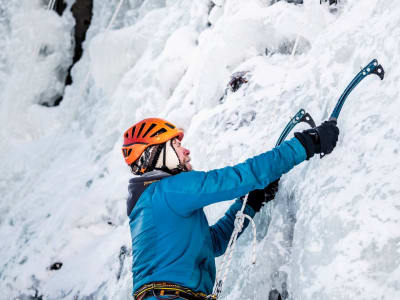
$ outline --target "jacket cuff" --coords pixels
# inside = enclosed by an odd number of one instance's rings
[[[295,132],[294,135],[297,140],[301,143],[304,148],[306,152],[307,157],[306,160],[310,160],[309,159],[314,156],[315,150],[314,144],[311,137],[307,134],[302,133],[298,132]]]

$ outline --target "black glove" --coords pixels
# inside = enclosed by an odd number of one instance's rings
[[[278,190],[279,183],[279,179],[277,179],[277,180],[271,183],[266,187],[263,189],[254,190],[249,193],[247,203],[255,212],[259,212],[263,204],[268,202],[274,199],[276,194]]]
[[[325,155],[331,153],[335,147],[338,140],[339,130],[336,125],[336,121],[324,121],[320,126],[300,132],[295,132],[294,135],[300,142],[306,150],[307,160],[312,157],[316,153],[320,153]]]

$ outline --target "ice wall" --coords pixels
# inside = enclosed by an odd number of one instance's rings
[[[165,117],[185,129],[184,144],[192,151],[192,161],[197,169],[207,170],[237,163],[271,148],[290,117],[302,107],[312,114],[318,124],[327,118],[340,94],[359,69],[373,58],[377,58],[387,71],[384,82],[370,75],[351,94],[339,118],[340,136],[338,146],[332,154],[321,160],[316,157],[284,175],[274,204],[263,209],[257,217],[257,265],[250,268],[251,236],[249,231],[240,239],[222,299],[265,299],[272,285],[280,289],[286,275],[290,299],[400,299],[399,162],[399,67],[400,9],[393,0],[342,1],[335,13],[317,1],[308,0],[302,5],[257,0],[195,1],[184,0],[152,1],[125,0],[112,28],[106,30],[119,1],[94,1],[93,19],[84,44],[85,54],[72,70],[74,83],[65,90],[64,99],[60,106],[51,108],[38,105],[62,89],[56,75],[72,58],[71,31],[74,22],[67,12],[62,18],[46,10],[43,1],[14,1],[0,2],[0,80],[0,238],[0,285],[4,299],[38,297],[42,294],[45,299],[130,299],[131,285],[130,231],[124,207],[129,173],[121,154],[122,132],[136,121],[151,116]],[[249,82],[234,93],[224,91],[231,73],[246,70]],[[211,224],[221,216],[228,202],[205,208]],[[47,45],[51,51],[35,55],[36,45]],[[61,269],[54,271],[49,267],[56,262],[63,262]],[[291,56],[296,39],[299,46]]]

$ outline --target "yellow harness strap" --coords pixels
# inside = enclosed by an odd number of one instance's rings
[[[207,296],[205,293],[192,291],[191,289],[176,284],[165,282],[156,282],[154,283],[146,284],[139,288],[134,295],[135,299],[137,299],[144,295],[148,292],[152,290],[157,290],[161,293],[158,295],[162,296],[166,295],[166,291],[170,291],[174,292],[176,296],[179,296],[182,292],[182,296],[190,296],[190,299],[194,298],[199,299],[211,299],[215,300],[217,298],[213,295]]]

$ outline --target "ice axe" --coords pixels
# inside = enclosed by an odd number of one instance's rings
[[[335,107],[328,121],[333,121],[336,123],[342,108],[347,98],[353,89],[366,77],[371,74],[376,74],[383,81],[385,72],[382,65],[378,64],[377,58],[372,60],[372,61],[357,74],[346,88],[342,94],[337,102]],[[320,157],[322,158],[326,155],[321,152]]]
[[[383,68],[376,59],[374,59],[357,74],[346,88],[342,94],[337,102],[335,107],[329,119],[331,121],[336,121],[345,102],[348,96],[355,87],[367,76],[371,74],[376,74],[383,81],[385,73]]]
[[[383,68],[376,59],[374,59],[357,74],[346,88],[342,94],[337,102],[335,107],[329,119],[331,121],[337,122],[337,119],[344,104],[347,98],[353,89],[367,76],[371,74],[376,74],[383,81],[385,72]],[[303,110],[305,109],[300,109],[296,115],[291,119],[282,132],[276,144],[277,147],[283,142],[290,132],[297,124],[301,122],[305,122],[309,124],[312,128],[315,127],[315,123],[312,119],[310,115]],[[321,158],[325,156],[322,152],[320,155]]]

